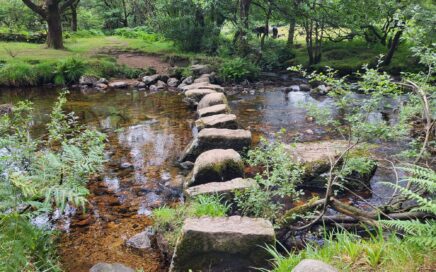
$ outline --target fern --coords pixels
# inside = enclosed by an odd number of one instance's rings
[[[434,198],[434,193],[436,190],[436,174],[433,170],[414,165],[409,165],[398,169],[403,170],[411,176],[406,178],[406,181],[411,183],[411,187],[428,193],[429,197],[426,197],[411,190],[396,184],[388,183],[384,183],[384,184],[397,190],[408,199],[416,202],[419,205],[411,210],[414,211],[418,211],[427,213],[433,216],[436,216],[436,202]],[[403,232],[406,234],[406,239],[414,243],[427,247],[436,248],[436,220],[428,220],[425,222],[414,220],[403,221],[397,220],[380,220],[383,224],[391,228],[394,228]]]

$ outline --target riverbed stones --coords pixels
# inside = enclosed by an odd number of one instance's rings
[[[181,162],[186,161],[193,161],[202,153],[209,150],[222,148],[233,149],[236,151],[241,152],[250,147],[252,140],[252,136],[250,130],[236,129],[225,129],[209,128],[205,128],[200,131],[197,136],[188,146],[182,154],[179,159]]]
[[[196,126],[199,131],[205,128],[220,128],[233,129],[237,129],[238,125],[236,115],[232,114],[217,114],[219,115],[214,115],[198,119],[195,123]]]
[[[252,187],[257,186],[257,183],[252,179],[235,178],[229,181],[221,182],[213,182],[192,187],[188,188],[185,192],[188,197],[194,197],[200,195],[212,195],[217,194],[223,196],[227,199],[231,199],[235,191],[240,191],[245,190]]]
[[[210,83],[210,75],[208,74],[204,74],[202,75],[196,79],[195,78],[194,83]]]
[[[216,91],[209,89],[193,89],[185,92],[185,97],[194,101],[197,103],[205,96],[209,94],[216,93]]]
[[[211,93],[206,95],[202,98],[198,104],[197,109],[198,110],[216,105],[223,104],[228,104],[227,98],[226,97],[223,93],[219,93],[215,92],[216,93]]]
[[[129,86],[128,83],[127,83],[123,81],[115,81],[117,82],[113,82],[109,83],[109,87],[111,88],[118,89],[124,89],[128,87]]]
[[[310,259],[303,259],[297,266],[296,265],[292,271],[293,272],[339,272],[339,271],[330,265],[318,260]]]
[[[87,86],[89,87],[93,86],[97,83],[99,79],[96,77],[94,76],[90,76],[84,75],[82,76],[81,76],[79,80],[79,84],[83,86]]]
[[[190,187],[211,182],[220,182],[235,179],[233,178],[243,177],[244,174],[243,169],[244,167],[243,162],[239,153],[232,149],[214,149],[202,153],[198,157],[195,162],[191,178],[187,180],[187,186]]]
[[[144,231],[135,235],[126,241],[126,246],[140,253],[142,253],[150,249],[151,249],[151,244],[150,235],[153,235],[153,231],[150,229],[148,229]]]
[[[198,76],[204,74],[208,74],[212,72],[212,70],[210,66],[209,65],[201,64],[194,64],[196,65],[192,65],[190,68],[194,76]]]
[[[170,268],[170,272],[189,271],[253,271],[257,268],[266,266],[270,257],[267,252],[263,247],[274,244],[275,240],[274,230],[271,222],[260,218],[252,218],[235,216],[224,218],[212,218],[208,217],[198,218],[189,218],[184,221],[181,237],[179,238],[171,264]]]
[[[176,78],[169,78],[167,82],[168,86],[171,87],[176,87],[178,86],[180,81]]]
[[[224,92],[224,88],[222,86],[208,83],[194,83],[190,85],[180,86],[179,87],[180,90],[185,92],[189,90],[196,89],[210,89],[214,90],[218,92]]]
[[[197,115],[201,118],[201,117],[205,117],[218,114],[225,114],[230,113],[230,110],[227,104],[220,104],[212,106],[204,108],[203,108],[197,111]]]
[[[142,80],[146,85],[150,85],[155,83],[159,80],[160,76],[159,74],[153,74],[155,75],[145,76],[144,76]]]
[[[118,263],[112,263],[114,264],[106,263],[98,263],[92,267],[89,271],[90,272],[135,272],[133,269],[122,264]]]

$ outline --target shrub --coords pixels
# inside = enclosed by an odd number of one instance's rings
[[[84,74],[86,69],[86,65],[84,61],[78,58],[68,58],[66,59],[61,61],[56,65],[55,74],[55,83],[60,85],[65,84],[70,84],[78,81],[80,77]]]
[[[141,39],[147,42],[155,42],[161,40],[161,37],[155,33],[152,32],[149,28],[145,26],[140,26],[142,27],[128,28],[119,28],[115,30],[114,34],[123,37],[128,38]]]
[[[30,64],[23,62],[10,62],[3,66],[0,70],[0,85],[9,86],[31,86],[37,84],[37,76],[33,68]]]
[[[249,61],[243,59],[238,57],[239,58],[230,59],[223,62],[219,70],[219,75],[223,80],[228,81],[240,81],[246,79],[253,79],[257,76],[260,71],[258,67],[254,64]]]

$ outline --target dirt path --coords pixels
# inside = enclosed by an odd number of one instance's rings
[[[142,68],[140,69],[154,68],[158,74],[168,74],[168,72],[171,67],[169,63],[162,61],[160,56],[135,53],[123,53],[117,55],[117,63],[125,65],[132,68]]]

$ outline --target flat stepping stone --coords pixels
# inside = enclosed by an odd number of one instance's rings
[[[198,195],[202,195],[207,194],[205,195],[217,194],[223,196],[227,199],[229,199],[233,196],[233,192],[237,190],[245,190],[252,187],[257,186],[257,183],[252,179],[237,178],[232,180],[223,182],[214,182],[200,185],[188,188],[185,192],[188,197],[193,197]]]
[[[232,114],[217,114],[219,115],[214,115],[198,119],[195,123],[196,126],[199,131],[206,128],[221,128],[234,129],[238,129],[238,125],[236,115]]]
[[[205,74],[203,75],[198,78],[194,80],[194,84],[197,83],[209,83],[210,85],[210,79],[208,74]]]
[[[205,96],[212,93],[216,93],[216,91],[209,89],[193,89],[186,92],[185,91],[185,95],[188,99],[189,98],[196,100],[198,102]]]
[[[210,93],[212,94],[208,94],[203,97],[198,104],[197,109],[198,110],[220,104],[228,104],[228,102],[226,96],[222,93]]]
[[[135,272],[135,270],[124,265],[119,263],[112,263],[114,264],[106,263],[98,263],[92,267],[89,271],[90,272]]]
[[[201,82],[203,83],[193,83],[193,84],[180,87],[180,90],[184,92],[194,89],[210,89],[214,90],[218,92],[224,92],[224,88],[222,86],[214,84],[207,83]]]
[[[230,110],[227,104],[218,104],[216,105],[204,108],[201,109],[197,111],[197,115],[201,118],[201,117],[205,117],[220,114],[226,114],[230,113]]]
[[[192,218],[186,219],[183,226],[181,235],[176,246],[170,268],[171,272],[180,271],[252,271],[254,267],[266,267],[271,257],[264,248],[267,245],[274,245],[275,241],[274,229],[271,223],[267,220],[259,218],[252,218],[236,216],[216,218],[205,217],[196,219]]]
[[[182,154],[179,159],[180,162],[187,161],[194,161],[202,153],[209,150],[216,149],[233,149],[236,151],[241,152],[250,147],[252,142],[252,135],[249,130],[237,129],[204,128],[200,131],[197,136],[187,147]]]
[[[244,165],[239,153],[232,149],[214,149],[202,153],[196,160],[194,166],[192,173],[192,177],[187,182],[188,187],[194,186],[211,182],[219,182],[231,180],[239,177],[243,177],[244,173],[243,171]]]

